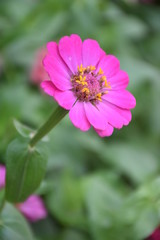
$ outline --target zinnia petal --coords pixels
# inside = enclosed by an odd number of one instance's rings
[[[119,71],[115,74],[115,75],[108,79],[108,80],[110,83],[112,89],[115,90],[119,90],[124,89],[128,86],[129,80],[128,74],[125,72],[121,70]]]
[[[102,97],[102,98],[107,101],[119,107],[126,109],[131,109],[135,107],[136,105],[136,101],[134,97],[131,93],[126,90],[122,90],[120,91],[107,91],[109,92]]]
[[[102,137],[111,136],[114,130],[114,129],[110,124],[106,124],[106,126],[105,130],[103,130],[95,129],[95,130],[98,134],[101,138]]]
[[[45,69],[49,75],[51,80],[58,89],[63,90],[67,90],[72,88],[70,80],[71,73],[65,64],[63,60],[59,54],[58,47],[56,43],[55,42],[51,42],[47,44],[47,48],[49,52],[44,59],[43,62]]]
[[[53,97],[55,94],[56,87],[54,85],[51,81],[47,80],[45,81],[44,81],[40,84],[41,88],[45,91],[44,92]]]
[[[91,125],[88,120],[86,116],[86,114],[84,108],[84,103],[80,102],[77,101],[71,110],[70,109],[69,116],[71,121],[75,126],[76,127],[83,131],[88,131]]]
[[[76,101],[76,97],[74,96],[73,92],[69,90],[63,91],[61,91],[55,87],[53,83],[50,81],[44,81],[41,83],[41,87],[44,91],[45,92],[49,95],[53,97],[59,104],[59,105],[67,110],[70,110],[75,102]]]
[[[55,92],[54,96],[55,100],[59,103],[59,105],[67,110],[70,110],[74,104],[76,100],[76,98],[73,93],[73,92],[69,90],[63,91],[59,91],[58,88]]]
[[[106,117],[107,122],[114,127],[118,128],[118,129],[122,128],[123,125],[128,125],[131,120],[131,114],[130,110],[123,109],[116,106],[108,102],[104,102],[106,101],[99,103],[99,108],[102,113],[103,111],[103,113]]]
[[[77,66],[81,66],[80,65],[82,62],[82,41],[80,37],[78,35],[74,34],[70,36],[71,37],[66,36],[62,38],[61,39],[59,42],[59,51],[61,56],[72,72],[72,73],[76,73],[77,71]]]
[[[100,60],[105,56],[107,56],[104,50],[100,48],[100,59],[98,60]]]
[[[106,119],[104,115],[98,108],[99,107],[94,106],[92,103],[88,102],[86,103],[85,101],[84,105],[87,118],[91,125],[93,125],[94,128],[101,130],[105,130],[106,126]]]
[[[97,41],[90,39],[88,39],[83,42],[82,51],[83,63],[84,67],[91,66],[89,65],[96,66],[99,60],[102,53],[100,49],[99,45]]]
[[[100,61],[98,65],[97,70],[99,70],[99,68],[103,69],[103,71],[105,75],[107,78],[107,79],[115,75],[120,69],[120,63],[119,61],[115,56],[111,55],[107,55],[103,57]]]

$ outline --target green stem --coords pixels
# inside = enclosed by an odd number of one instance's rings
[[[4,194],[0,204],[0,213],[1,213],[4,207],[5,203],[5,194]]]
[[[59,106],[58,106],[56,110],[52,113],[48,120],[43,124],[34,136],[30,141],[29,145],[32,147],[34,147],[38,141],[42,139],[49,131],[51,131],[52,128],[68,113],[68,111],[64,109]]]

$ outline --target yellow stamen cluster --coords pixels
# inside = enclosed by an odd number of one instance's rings
[[[79,84],[84,85],[82,86],[87,85],[88,85],[86,81],[86,76],[82,77],[82,75],[81,75],[76,78],[77,80],[75,81]]]
[[[88,84],[86,81],[86,76],[82,76],[86,73],[88,73],[93,71],[96,70],[96,67],[91,65],[87,67],[83,67],[82,63],[81,65],[77,67],[79,75],[77,78],[76,83],[77,83],[83,86],[87,86]],[[90,91],[89,92],[89,88],[85,87],[83,88],[82,88],[81,92],[86,94],[87,95],[88,95]]]
[[[106,76],[102,76],[100,80],[103,82],[104,82],[104,86],[107,88],[111,88],[110,83],[111,82],[107,82],[107,80]]]
[[[100,67],[98,74],[99,75],[105,74],[104,73]]]
[[[82,63],[81,65],[77,67],[77,74],[73,75],[71,79],[73,85],[73,89],[75,93],[75,94],[80,101],[89,101],[95,104],[99,101],[102,101],[102,96],[108,92],[106,88],[111,88],[110,83],[109,81],[108,83],[106,76],[104,76],[104,73],[102,69],[100,67],[98,71],[94,72],[96,69],[96,67],[91,65],[86,67],[83,67]]]
[[[81,65],[77,67],[79,74],[83,74],[82,75],[86,72],[90,72],[96,70],[96,67],[91,65],[87,67],[83,67],[82,63]]]
[[[84,94],[84,91],[87,95],[88,94],[90,93],[89,89],[85,87],[86,88],[84,88],[81,90]]]
[[[79,65],[77,68],[79,73],[82,74],[83,74],[83,73],[86,69],[87,68],[83,67],[82,63],[79,68]]]
[[[96,70],[96,67],[91,65],[92,66],[87,67],[88,72],[89,71],[92,71]]]
[[[102,101],[101,96],[103,95],[100,93],[99,92],[96,96],[96,100]]]

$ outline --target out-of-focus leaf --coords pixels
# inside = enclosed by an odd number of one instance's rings
[[[84,213],[83,205],[83,201],[82,194],[83,194],[80,181],[72,178],[67,174],[60,179],[55,188],[48,196],[47,200],[47,204],[51,213],[57,217],[61,222],[67,224],[71,226],[77,226],[81,228],[84,228],[86,224],[86,221]]]
[[[15,119],[14,120],[14,124],[16,128],[16,129],[23,137],[27,137],[28,138],[32,136],[33,132],[33,130],[27,126],[21,123]]]
[[[0,219],[0,239],[3,240],[33,240],[33,236],[30,228],[28,224],[21,214],[11,205],[7,203],[1,214]]]
[[[125,223],[125,224],[129,223],[132,225],[132,229],[135,237],[135,239],[143,239],[150,235],[159,224],[160,220],[160,190],[159,192],[160,186],[160,178],[157,178],[149,182],[147,182],[143,185],[136,191],[132,194],[129,197],[126,201],[123,208],[122,207],[123,219]]]
[[[36,131],[23,124],[15,119],[14,120],[14,125],[16,129],[22,137],[28,138],[32,138],[36,132]],[[48,136],[44,136],[42,139],[43,142],[48,141]]]
[[[13,202],[22,202],[31,194],[37,189],[41,182],[44,176],[46,168],[46,157],[42,152],[42,146],[41,148],[35,147],[31,149],[28,144],[28,141],[23,139],[19,140],[17,139],[10,143],[10,144],[7,151],[7,163],[6,168],[7,166],[6,188],[6,197],[8,201]]]
[[[60,239],[58,240],[87,240],[89,239],[85,236],[86,235],[77,231],[71,230],[66,230],[68,231],[64,231],[61,235]]]
[[[90,229],[94,239],[99,240],[103,240],[108,239],[117,240],[120,238],[124,240],[133,239],[129,227],[128,229],[124,226],[118,221],[117,217],[118,215],[120,219],[119,212],[123,204],[124,198],[122,194],[118,190],[118,188],[114,188],[113,184],[109,181],[108,176],[101,176],[94,176],[89,178],[84,181],[84,186],[86,198],[86,204],[88,212],[88,216],[90,225]]]
[[[157,173],[158,164],[158,160],[154,154],[144,149],[137,146],[134,147],[133,145],[125,144],[119,143],[121,144],[108,144],[108,148],[102,152],[103,158],[104,161],[109,162],[114,165],[117,170],[123,173],[136,182],[142,182],[156,173]]]

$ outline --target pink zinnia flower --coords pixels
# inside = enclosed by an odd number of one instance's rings
[[[47,214],[44,204],[42,200],[39,196],[35,195],[31,195],[26,201],[22,203],[17,205],[17,207],[25,217],[29,220],[33,222],[38,221],[38,220],[46,218]]]
[[[42,62],[43,59],[47,52],[45,48],[42,48],[40,49],[36,52],[34,61],[32,67],[31,71],[30,76],[31,81],[35,84],[39,84],[48,77],[48,76],[45,70],[44,69]]]
[[[157,228],[151,235],[148,239],[149,240],[160,240],[160,228]]]
[[[0,189],[4,188],[5,186],[5,177],[6,173],[5,166],[4,166],[0,164]]]
[[[43,202],[41,198],[39,196],[35,195],[31,195],[25,202],[18,204],[16,204],[17,209],[19,209],[22,214],[29,220],[34,222],[35,221],[39,221],[37,220],[43,219],[47,216],[47,212]],[[5,179],[6,171],[5,166],[1,165],[0,166],[0,189],[4,187],[5,187]]]
[[[76,127],[83,131],[87,131],[92,126],[101,137],[110,136],[113,132],[113,128],[121,129],[123,125],[128,125],[131,120],[131,114],[130,109],[135,107],[136,101],[132,94],[125,89],[129,82],[129,78],[126,72],[120,70],[120,64],[118,59],[111,55],[107,55],[100,47],[96,40],[88,39],[83,42],[78,35],[73,34],[70,37],[66,36],[60,39],[59,44],[52,42],[47,43],[48,53],[43,61],[45,70],[46,70],[50,77],[50,81],[42,81],[41,86],[45,92],[50,95],[58,102],[60,106],[68,110],[70,119],[74,125]]]

